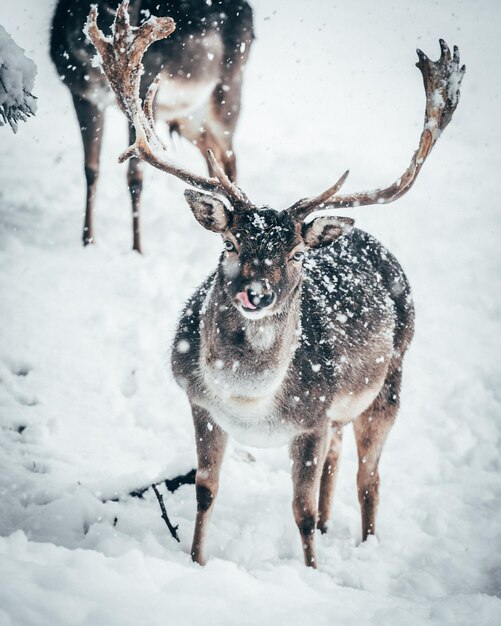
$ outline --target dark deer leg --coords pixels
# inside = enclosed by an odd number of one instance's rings
[[[358,454],[359,464],[357,479],[358,496],[361,508],[362,528],[362,541],[366,540],[368,536],[376,534],[376,516],[379,500],[379,475],[378,466],[381,453],[387,436],[395,420],[399,405],[399,394],[401,379],[401,372],[397,366],[390,365],[391,370],[379,395],[370,407],[353,422]]]
[[[323,459],[325,455],[326,436],[322,434],[308,433],[299,436],[293,440],[291,447],[293,491],[293,514],[300,533],[304,556],[305,565],[315,568],[317,567],[315,539],[315,533],[317,518],[317,496]]]
[[[337,476],[342,443],[342,426],[335,424],[334,429],[329,446],[323,468],[320,485],[319,502],[319,518],[317,524],[317,528],[321,530],[322,534],[327,533],[327,525],[330,515],[331,505]]]
[[[93,213],[95,194],[99,170],[99,163],[101,146],[103,133],[104,115],[102,111],[90,102],[81,98],[77,95],[73,95],[73,100],[81,132],[83,144],[85,173],[87,188],[87,195],[83,234],[83,245],[94,243]]]
[[[207,411],[192,404],[192,413],[194,422],[198,461],[198,467],[196,475],[196,488],[197,512],[191,554],[193,560],[201,565],[205,565],[204,550],[204,545],[206,530],[213,508],[214,501],[218,491],[220,471],[227,439],[226,433],[210,421]]]
[[[141,163],[138,159],[134,158],[129,160],[127,178],[129,190],[131,198],[132,210],[133,247],[134,250],[142,254],[140,231],[140,200],[143,183],[143,172]],[[129,128],[129,141],[131,145],[134,141],[135,135],[134,131],[132,127]]]

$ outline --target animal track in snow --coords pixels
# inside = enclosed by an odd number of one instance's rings
[[[35,406],[39,404],[37,396],[25,389],[25,386],[31,384],[25,381],[34,368],[26,361],[19,359],[9,359],[3,360],[4,372],[10,372],[11,376],[7,375],[0,378],[0,382],[9,395],[18,403],[24,406]]]
[[[45,474],[50,472],[50,468],[47,462],[38,460],[38,461],[33,460],[26,464],[26,468],[30,471],[34,473],[41,474]]]
[[[38,399],[32,394],[26,394],[22,392],[13,391],[12,395],[21,405],[30,407],[38,405],[39,403]]]
[[[15,359],[5,363],[12,374],[18,377],[26,377],[34,369],[30,364],[23,360],[15,360]]]
[[[120,386],[122,393],[126,398],[130,398],[135,395],[137,391],[137,387],[136,370],[132,369],[125,375]]]

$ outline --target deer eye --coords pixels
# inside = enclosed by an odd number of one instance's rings
[[[305,253],[298,251],[297,252],[296,251],[292,257],[292,259],[295,261],[301,261],[303,258]]]
[[[227,240],[225,240],[224,243],[225,250],[229,252],[236,252],[236,249],[234,245],[231,241]]]

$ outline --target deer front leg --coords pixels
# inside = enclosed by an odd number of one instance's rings
[[[226,433],[210,420],[208,412],[200,407],[192,404],[192,412],[195,429],[198,463],[196,475],[196,490],[197,510],[195,526],[191,552],[192,560],[201,565],[205,565],[204,550],[204,543],[207,526],[212,512],[214,501],[218,491],[220,471],[227,439]]]
[[[306,433],[294,438],[291,448],[293,491],[293,514],[300,533],[304,556],[305,565],[316,569],[317,565],[315,542],[315,532],[317,520],[317,497],[323,461],[325,456],[326,438],[325,433]]]
[[[94,243],[94,221],[93,216],[94,204],[97,181],[99,173],[100,153],[103,134],[104,114],[101,110],[91,103],[77,95],[73,94],[73,101],[79,124],[82,138],[84,153],[84,163],[87,192],[86,206],[82,239],[85,246]]]

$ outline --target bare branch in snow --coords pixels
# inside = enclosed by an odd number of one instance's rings
[[[164,503],[163,496],[159,492],[156,485],[152,484],[151,486],[158,500],[160,506],[162,519],[164,520],[173,538],[178,542],[181,542],[177,534],[178,525],[174,526],[172,525],[168,516],[166,510]]]

